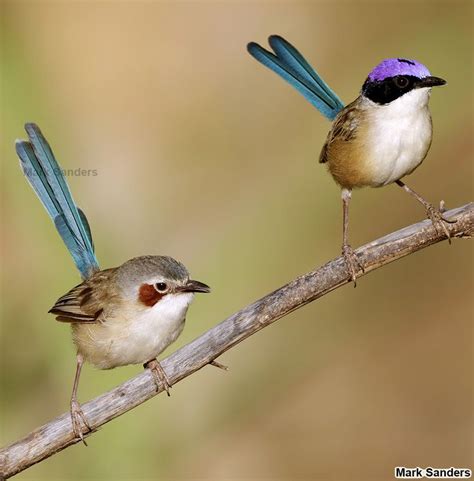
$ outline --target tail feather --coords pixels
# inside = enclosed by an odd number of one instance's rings
[[[92,248],[92,252],[95,252],[95,249],[92,237],[92,235],[89,223],[87,218],[84,212],[78,207],[77,207],[80,218],[85,230],[88,237],[91,248]]]
[[[20,160],[21,167],[24,174],[47,210],[49,215],[53,220],[59,213],[59,205],[55,198],[52,190],[48,183],[44,172],[36,157],[31,144],[27,141],[21,140],[17,140],[15,145],[17,154]]]
[[[90,228],[84,213],[77,207],[73,199],[61,169],[55,158],[51,148],[38,127],[34,124],[28,123],[25,127],[30,141],[20,140],[16,142],[16,150],[19,157],[22,170],[52,219],[60,235],[71,254],[75,263],[83,278],[87,278],[91,273],[99,269],[97,260],[95,256]]]
[[[335,118],[338,112],[344,108],[344,104],[310,65],[297,49],[284,39],[276,34],[269,37],[269,44],[275,53],[270,52],[254,42],[249,43],[247,47],[249,53],[261,63],[272,70],[279,75],[298,91],[314,106],[324,115],[331,120]]]
[[[58,232],[66,245],[76,265],[81,272],[82,277],[87,277],[90,273],[88,268],[84,274],[82,271],[82,266],[88,266],[90,265],[88,257],[83,248],[79,239],[75,236],[63,214],[59,214],[54,219],[54,223]]]
[[[292,68],[310,83],[315,83],[321,88],[321,94],[326,94],[326,97],[330,105],[333,109],[339,108],[339,110],[344,107],[343,103],[327,84],[316,72],[297,49],[282,37],[277,35],[273,35],[269,37],[269,44],[278,56],[286,62],[290,68]]]
[[[37,126],[32,123],[26,123],[25,128],[37,158],[46,175],[49,184],[60,206],[63,206],[62,212],[76,236],[81,239],[84,245],[92,249],[86,231],[80,217],[75,203],[72,198],[70,191],[63,174],[48,143]]]

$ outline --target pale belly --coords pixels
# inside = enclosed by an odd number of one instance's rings
[[[173,342],[177,339],[184,328],[186,313],[193,296],[180,294],[179,298],[171,295],[167,296],[151,308],[138,312],[122,312],[120,316],[99,323],[89,324],[72,324],[73,338],[79,353],[83,355],[85,360],[102,369],[107,369],[130,364],[141,364],[155,358]]]
[[[384,186],[398,180],[414,171],[423,161],[430,147],[432,136],[432,127],[430,114],[427,108],[402,118],[380,118],[375,122],[371,123],[372,128],[367,131],[366,167],[370,174],[370,185],[374,187]]]

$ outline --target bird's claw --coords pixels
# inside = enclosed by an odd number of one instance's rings
[[[170,390],[172,386],[169,379],[166,374],[161,365],[157,360],[152,360],[145,364],[145,367],[150,369],[154,378],[155,383],[158,391],[159,391],[161,387],[165,390],[168,396],[170,396]]]
[[[74,435],[82,441],[85,446],[87,446],[84,436],[83,430],[81,424],[82,424],[87,428],[87,432],[91,432],[92,429],[87,420],[84,413],[81,408],[80,404],[75,399],[71,400],[70,411],[72,426]]]
[[[437,233],[440,234],[444,233],[447,238],[449,243],[451,243],[451,234],[449,228],[449,224],[453,224],[457,222],[456,220],[451,220],[444,217],[443,214],[445,210],[444,207],[444,202],[441,202],[439,210],[435,208],[432,204],[428,204],[426,207],[427,216],[431,221]]]
[[[342,250],[342,255],[345,261],[347,268],[347,270],[353,283],[356,288],[356,284],[357,272],[360,270],[363,274],[365,271],[363,265],[361,264],[354,251],[350,245],[343,245]]]

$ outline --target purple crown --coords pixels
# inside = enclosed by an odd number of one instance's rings
[[[409,75],[421,78],[427,77],[431,75],[428,69],[422,64],[416,61],[402,58],[391,58],[384,60],[380,63],[370,72],[368,77],[370,81],[381,81],[389,77],[393,77],[399,75]]]

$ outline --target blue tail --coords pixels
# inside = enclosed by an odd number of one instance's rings
[[[258,61],[278,74],[299,92],[314,106],[324,115],[330,120],[334,120],[339,111],[344,108],[344,104],[310,65],[301,54],[298,50],[283,38],[277,35],[273,35],[269,37],[269,44],[275,53],[266,50],[255,42],[249,43],[247,47],[249,53]]]
[[[64,176],[47,141],[36,124],[32,123],[26,123],[25,128],[30,141],[16,140],[16,151],[19,157],[22,170],[52,219],[61,237],[69,250],[78,269],[83,279],[87,278],[95,271],[99,269],[98,262],[95,256],[91,233],[86,216],[76,205],[72,197]]]

